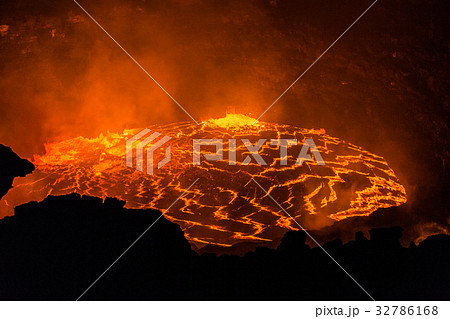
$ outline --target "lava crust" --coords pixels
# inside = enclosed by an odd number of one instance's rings
[[[324,130],[310,130],[292,126],[254,121],[251,117],[237,114],[229,114],[224,118],[205,121],[198,125],[184,122],[163,126],[151,126],[147,128],[172,138],[164,146],[171,146],[171,161],[151,175],[146,174],[126,166],[126,141],[141,129],[126,130],[122,133],[108,133],[92,139],[80,137],[46,145],[46,155],[36,156],[34,162],[36,169],[31,175],[16,180],[14,188],[2,199],[1,215],[12,214],[12,207],[33,200],[41,200],[50,195],[61,195],[75,192],[80,194],[101,197],[115,197],[125,201],[128,208],[155,208],[163,211],[198,178],[198,182],[165,213],[165,217],[181,226],[187,239],[197,245],[212,244],[228,246],[241,242],[256,242],[269,244],[279,240],[287,230],[299,229],[298,224],[310,229],[316,229],[352,216],[367,216],[379,208],[396,206],[406,202],[406,193],[395,174],[383,158],[352,144],[326,134]],[[202,155],[200,165],[193,165],[193,152],[192,139],[224,139],[224,160],[206,161]],[[307,161],[300,165],[295,164],[304,139],[313,139],[326,164],[321,166],[315,161]],[[260,165],[253,160],[246,166],[242,160],[249,155],[246,146],[238,141],[246,138],[254,144],[260,138],[267,140],[259,152],[268,165]],[[288,148],[287,165],[280,165],[280,147],[270,145],[270,140],[283,138],[297,139],[299,143]],[[230,139],[237,139],[236,165],[229,165],[228,150]],[[288,216],[253,182],[252,178],[262,185],[295,220]],[[157,161],[165,155],[162,150],[154,154]],[[202,147],[202,154],[212,151]]]

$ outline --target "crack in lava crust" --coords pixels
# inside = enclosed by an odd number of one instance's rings
[[[14,187],[2,200],[1,215],[12,214],[12,207],[33,200],[41,200],[50,195],[61,195],[73,192],[100,197],[116,197],[126,201],[126,207],[165,209],[197,178],[201,178],[196,185],[169,210],[164,216],[182,227],[188,240],[200,246],[207,243],[212,243],[226,246],[245,241],[266,242],[278,241],[288,229],[297,229],[297,225],[270,200],[250,178],[254,177],[304,228],[319,228],[352,216],[366,216],[379,208],[399,205],[407,201],[405,190],[384,159],[361,148],[326,134],[324,130],[309,130],[292,126],[261,122],[251,126],[255,119],[237,114],[229,114],[225,118],[205,121],[199,126],[185,122],[162,126],[148,126],[152,130],[173,138],[164,146],[171,145],[172,160],[152,176],[137,171],[125,166],[125,141],[141,129],[126,130],[122,133],[108,133],[92,139],[80,137],[46,145],[46,155],[35,157],[36,170],[27,177],[16,179]],[[240,164],[248,152],[243,144],[239,143],[241,138],[248,138],[253,144],[259,139],[296,138],[300,145],[288,147],[288,166],[279,165],[279,148],[266,142],[260,152],[268,165],[264,167],[253,162],[248,165]],[[224,161],[206,162],[202,156],[201,166],[192,165],[193,152],[191,143],[194,138],[224,139]],[[296,167],[295,162],[305,138],[313,138],[326,164],[321,166],[312,161]],[[228,139],[237,139],[237,165],[228,166]],[[159,161],[164,155],[163,150],[155,155],[155,162]],[[202,146],[202,153],[208,152],[208,148]]]

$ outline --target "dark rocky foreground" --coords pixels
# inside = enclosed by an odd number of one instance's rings
[[[64,196],[50,196],[40,203],[33,202],[17,207],[14,216],[0,220],[0,300],[75,300],[151,225],[156,222],[116,264],[83,296],[81,300],[340,300],[369,299],[366,294],[319,248],[310,248],[306,243],[306,234],[302,232],[287,232],[276,249],[240,245],[227,250],[222,250],[222,255],[195,252],[185,238],[179,226],[166,220],[159,211],[124,209],[124,202],[109,198],[105,199],[72,194]],[[399,242],[403,230],[398,227],[374,229],[370,230],[370,241],[360,232],[356,233],[355,240],[345,244],[339,239],[323,244],[324,249],[333,257],[377,300],[449,300],[450,264],[450,236],[442,235],[431,236],[419,244],[404,248]],[[25,175],[33,170],[32,164],[21,159],[8,148],[2,146],[0,150],[2,190],[9,190],[13,177]],[[241,253],[242,257],[225,254],[228,252]]]
[[[15,177],[22,177],[32,172],[35,168],[33,164],[27,160],[21,159],[18,155],[13,152],[11,148],[0,144],[0,199],[4,196],[12,186],[13,181]]]
[[[306,300],[364,300],[369,298],[320,248],[311,248],[305,244],[306,234],[302,232],[287,232],[277,249],[259,248],[240,257],[231,255],[198,254],[192,250],[179,226],[161,217],[150,230],[83,296],[82,300]],[[156,210],[131,210],[123,208],[124,202],[109,198],[104,201],[98,198],[72,194],[58,197],[50,196],[41,203],[33,202],[17,207],[14,217],[7,217],[0,221],[0,298],[4,300],[75,300],[141,234],[162,214]],[[376,300],[444,300],[449,298],[450,260],[448,253],[450,246],[450,236],[438,235],[427,238],[417,246],[402,247],[399,242],[402,230],[395,228],[371,229],[369,241],[360,233],[356,233],[355,240],[343,245],[339,239],[322,245]]]

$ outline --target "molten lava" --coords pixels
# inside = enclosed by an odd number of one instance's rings
[[[2,215],[12,214],[12,207],[33,200],[41,200],[50,195],[60,195],[75,192],[80,194],[101,197],[116,197],[126,201],[126,208],[155,208],[164,210],[199,177],[198,181],[164,216],[182,227],[187,239],[199,245],[210,243],[226,246],[245,241],[268,242],[280,239],[286,230],[299,228],[250,178],[255,178],[304,228],[319,228],[352,216],[367,216],[379,208],[399,205],[406,202],[406,191],[384,159],[352,144],[326,134],[324,130],[308,130],[292,126],[261,122],[256,122],[253,118],[238,114],[229,114],[224,118],[205,121],[198,125],[185,122],[162,126],[148,126],[152,130],[173,138],[166,144],[171,146],[172,160],[152,176],[127,167],[125,163],[125,144],[127,139],[138,133],[140,129],[126,130],[121,133],[108,133],[92,139],[79,137],[56,143],[46,145],[46,155],[35,157],[36,170],[27,177],[16,179],[14,187],[2,200]],[[279,149],[267,143],[262,146],[260,153],[268,165],[262,166],[253,161],[243,166],[242,161],[249,153],[243,144],[236,145],[237,165],[230,165],[227,158],[217,161],[206,161],[202,156],[201,165],[192,165],[193,154],[192,139],[224,139],[224,154],[228,153],[229,139],[248,139],[253,143],[262,138],[269,140],[282,138],[297,139],[301,145],[289,146],[288,165],[280,166]],[[301,165],[294,165],[304,139],[313,139],[326,163],[323,167],[315,162],[305,162]],[[165,156],[162,152],[154,155],[156,160]]]

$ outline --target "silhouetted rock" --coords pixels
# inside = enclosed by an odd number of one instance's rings
[[[244,256],[246,253],[254,251],[259,247],[262,247],[265,243],[244,242],[242,243],[238,243],[228,247],[221,246],[208,244],[203,247],[197,250],[194,245],[193,249],[199,254],[201,255],[205,253],[211,253],[219,256],[224,255],[229,255]],[[193,246],[192,242],[190,246]]]
[[[325,250],[330,251],[336,251],[342,248],[343,248],[343,244],[342,240],[338,238],[330,242],[323,244],[322,246]]]
[[[39,203],[33,202],[17,207],[15,216],[0,219],[0,300],[76,300],[110,266],[109,270],[82,296],[81,300],[365,300],[369,298],[336,263],[342,266],[377,300],[444,300],[450,297],[447,285],[450,279],[450,261],[448,253],[450,246],[450,236],[431,236],[416,247],[406,248],[399,246],[400,228],[376,229],[372,231],[370,241],[360,234],[355,235],[356,240],[345,244],[339,239],[323,244],[326,253],[319,247],[311,248],[306,244],[307,234],[302,231],[288,231],[277,249],[258,247],[242,256],[204,253],[200,256],[193,251],[178,225],[171,223],[156,210],[133,210],[124,208],[124,202],[113,198],[102,199],[74,194],[63,196],[51,196]]]
[[[306,248],[306,244],[307,234],[303,231],[288,231],[283,237],[279,246],[278,245],[278,250],[283,251],[293,251]]]
[[[366,241],[368,240],[364,235],[362,231],[359,231],[355,233],[355,241],[360,242],[358,241],[364,242],[362,241]]]
[[[71,194],[64,196],[49,196],[41,203],[33,202],[16,207],[14,216],[0,220],[0,299],[75,299],[121,254],[151,225],[156,222],[151,228],[126,254],[105,277],[109,278],[117,284],[127,284],[121,280],[129,270],[131,274],[144,270],[150,272],[154,289],[159,295],[164,295],[163,290],[158,291],[162,286],[168,287],[173,283],[165,276],[160,276],[161,272],[169,271],[172,267],[180,268],[185,259],[189,259],[193,253],[179,226],[168,221],[161,216],[161,212],[153,210],[129,210],[123,208],[124,202],[113,199],[104,199]],[[108,295],[108,287],[103,296]],[[98,288],[106,287],[104,283]]]
[[[15,177],[22,177],[30,173],[35,169],[34,165],[27,160],[21,158],[16,154],[12,150],[12,149],[1,144],[0,145],[0,198],[4,196],[9,190],[12,186],[13,181]]]
[[[399,227],[393,227],[389,228],[380,228],[369,230],[371,242],[379,246],[393,247],[397,248],[401,247],[400,240],[402,233],[403,229]]]

